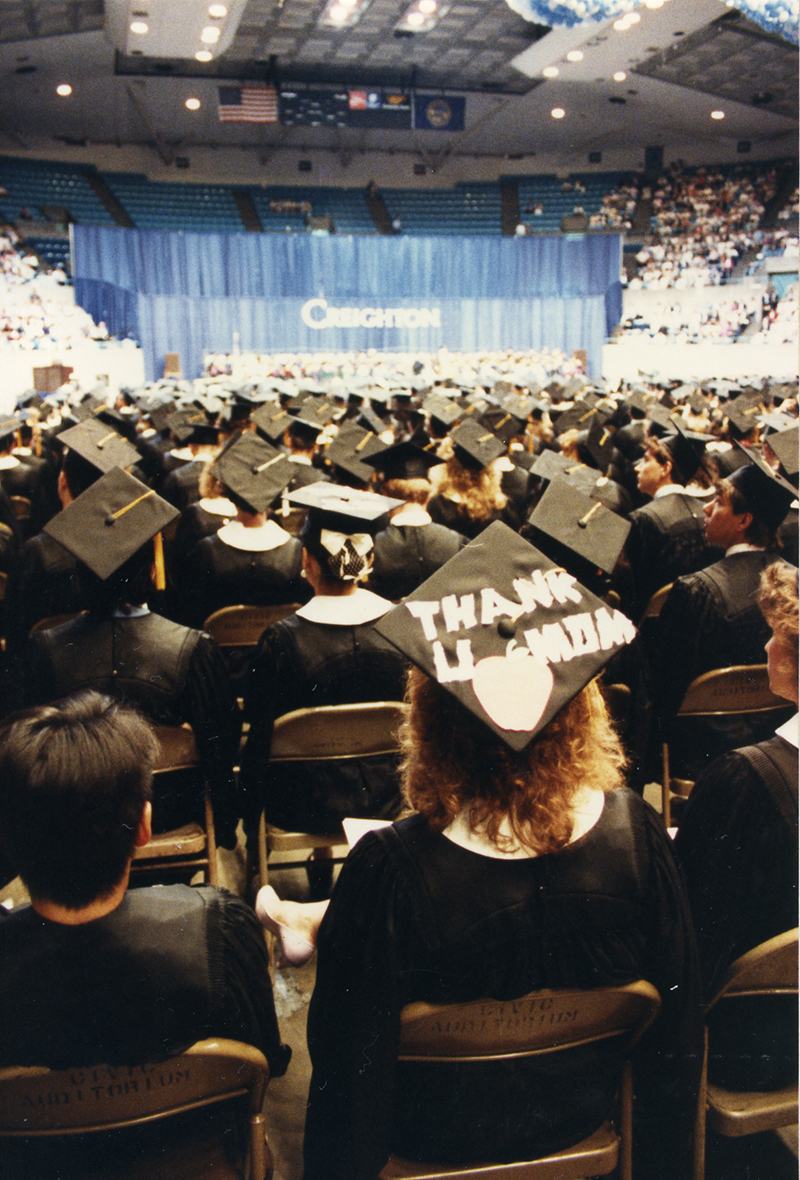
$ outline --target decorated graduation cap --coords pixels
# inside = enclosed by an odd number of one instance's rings
[[[589,563],[609,574],[614,570],[631,528],[630,522],[607,508],[598,500],[584,493],[563,477],[557,477],[548,486],[529,518],[529,523],[541,533],[570,550]]]
[[[380,473],[385,480],[398,479],[427,479],[430,468],[438,465],[443,461],[432,451],[426,451],[408,440],[376,451],[364,460],[371,468]]]
[[[157,538],[155,554],[158,588],[163,589],[163,556],[160,552],[160,531],[180,515],[179,511],[140,481],[119,468],[113,468],[46,524],[43,529],[102,580],[106,580],[151,539]]]
[[[736,469],[728,477],[728,482],[737,489],[744,501],[748,510],[771,529],[775,529],[781,524],[797,495],[797,490],[779,474],[775,474],[757,451],[737,443],[739,450],[749,461]]]
[[[63,431],[59,435],[59,441],[80,455],[103,473],[110,471],[114,467],[125,468],[134,464],[141,458],[135,447],[105,423],[97,419],[89,418],[75,426]]]
[[[615,653],[635,636],[635,626],[620,612],[609,607],[502,522],[493,523],[396,608],[374,626],[410,660],[439,683],[514,750],[521,750],[577,695]]]
[[[294,469],[286,455],[273,447],[253,433],[249,432],[232,437],[217,457],[211,468],[211,474],[221,481],[230,492],[256,513],[264,512],[280,494],[292,479]]]
[[[455,456],[463,466],[475,470],[481,470],[505,452],[505,446],[496,437],[492,431],[483,426],[479,422],[469,419],[462,422],[450,432],[450,438],[453,444]]]

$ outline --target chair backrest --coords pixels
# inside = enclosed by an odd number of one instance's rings
[[[203,628],[213,637],[220,647],[240,646],[252,646],[256,645],[267,627],[295,613],[302,604],[296,603],[269,605],[230,605],[216,611],[206,619]]]
[[[9,497],[17,519],[22,521],[26,521],[30,518],[32,507],[31,501],[28,497],[17,495],[13,495]]]
[[[193,768],[199,765],[199,758],[194,733],[189,725],[180,726],[153,726],[152,729],[158,743],[158,752],[153,768],[154,774]]]
[[[669,583],[659,589],[653,594],[648,602],[643,614],[642,618],[650,618],[659,616],[666,600],[674,583]]]
[[[99,1066],[52,1071],[43,1067],[8,1067],[0,1069],[0,1136],[32,1136],[86,1133],[140,1124],[249,1093],[251,1113],[260,1111],[270,1071],[263,1053],[251,1046],[224,1038],[197,1042],[182,1054],[163,1062],[129,1066]]]
[[[787,708],[790,702],[776,695],[770,691],[767,664],[735,666],[707,672],[696,678],[689,686],[678,712],[679,716],[696,715],[723,715],[760,712]]]
[[[29,636],[41,631],[52,629],[81,615],[87,613],[85,610],[78,612],[69,612],[43,618],[34,623],[30,629]]]
[[[643,979],[626,985],[588,990],[565,989],[537,991],[515,1000],[484,999],[465,1003],[434,1005],[418,1002],[407,1005],[401,1012],[401,1031],[399,1057],[400,1061],[470,1062],[539,1056],[614,1038],[624,1038],[628,1047],[632,1047],[658,1013],[661,1001],[657,990]]]
[[[760,944],[735,960],[728,968],[717,990],[708,1004],[708,1010],[724,997],[793,994],[798,992],[798,929],[794,928]]]
[[[7,579],[8,575],[4,572],[0,571],[0,601],[5,599],[7,583]]]
[[[373,702],[364,703],[313,707],[295,710],[277,719],[274,726],[269,760],[279,762],[345,759],[392,753],[398,749],[398,730],[405,707],[402,702]]]

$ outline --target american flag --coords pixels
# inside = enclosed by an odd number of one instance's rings
[[[273,87],[257,85],[243,85],[239,86],[222,86],[218,87],[219,118],[221,122],[232,122],[274,124],[278,122],[278,101],[277,90]]]

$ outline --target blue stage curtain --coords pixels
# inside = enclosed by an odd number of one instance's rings
[[[511,238],[495,237],[455,238],[165,233],[80,226],[74,227],[75,298],[93,314],[102,305],[110,331],[135,335],[145,350],[148,375],[157,376],[166,352],[179,351],[185,374],[199,374],[204,351],[230,351],[236,331],[242,350],[270,351],[374,348],[425,351],[443,346],[459,350],[551,348],[586,348],[591,372],[599,375],[602,343],[621,316],[621,238],[617,235]],[[331,308],[425,308],[437,311],[440,326],[402,327],[365,326],[312,328],[302,321],[300,309],[311,298],[323,298]]]

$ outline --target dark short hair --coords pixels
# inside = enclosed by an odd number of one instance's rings
[[[747,543],[761,547],[769,551],[774,551],[781,548],[777,530],[772,528],[757,515],[753,511],[752,507],[748,504],[739,488],[727,478],[716,480],[714,486],[717,493],[727,499],[733,512],[737,515],[748,513],[752,518],[751,523],[745,531],[744,536]]]
[[[120,882],[134,850],[137,830],[146,801],[151,797],[152,768],[157,749],[156,740],[147,722],[133,711],[91,690],[50,705],[28,709],[9,718],[0,731],[0,837],[5,853],[34,899],[47,900],[76,910],[110,894]]]
[[[94,464],[74,450],[67,448],[63,455],[61,467],[71,496],[75,499],[95,483],[101,477],[102,473]]]

